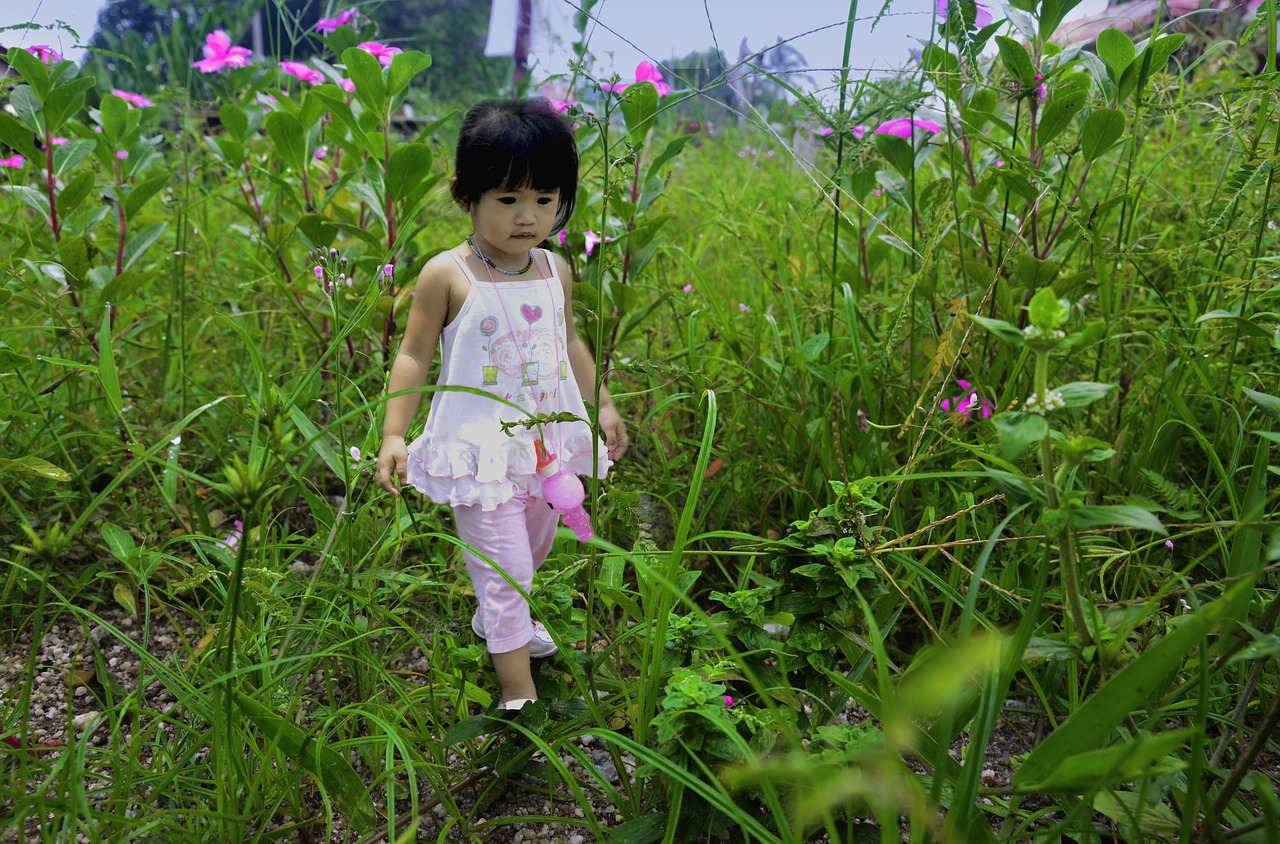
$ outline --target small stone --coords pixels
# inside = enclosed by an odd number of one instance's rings
[[[90,724],[99,717],[100,712],[96,710],[91,710],[84,713],[74,716],[72,722],[73,728],[78,732],[82,731]]]

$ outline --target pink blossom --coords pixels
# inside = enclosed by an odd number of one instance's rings
[[[314,27],[317,32],[333,32],[340,26],[345,25],[355,14],[356,10],[352,8],[341,13],[337,16],[333,18],[321,18]]]
[[[682,289],[684,293],[691,293],[694,289],[692,283],[684,285]]]
[[[971,389],[972,385],[969,381],[962,379],[957,379],[956,383],[967,394],[942,400],[940,404],[943,411],[952,411],[970,419],[974,418],[975,412],[980,412],[983,418],[990,418],[995,408],[995,404],[985,397],[980,397],[977,392]]]
[[[941,131],[941,126],[933,121],[913,118],[896,118],[882,123],[874,130],[875,134],[889,134],[908,139],[912,137],[913,129],[919,129],[931,133],[937,133]]]
[[[0,166],[17,169],[22,168],[25,163],[25,158],[21,155],[13,155],[12,157],[0,159]]]
[[[128,159],[129,155],[128,151],[122,150],[116,151],[116,158],[120,160],[124,160]]]
[[[982,28],[992,23],[993,17],[988,8],[985,4],[979,2],[974,4],[975,8],[975,12],[974,25],[978,28]],[[947,20],[950,6],[948,0],[936,0],[935,6],[938,19],[941,21]],[[965,0],[951,0],[959,6]]]
[[[558,235],[558,239],[561,247],[566,247],[567,243],[568,232],[562,228]]]
[[[635,83],[648,82],[652,83],[657,91],[659,98],[671,92],[671,86],[664,82],[661,71],[653,64],[647,61],[643,61],[637,65],[635,76]],[[601,85],[602,91],[622,94],[631,83],[621,81],[611,85],[606,83]]]
[[[242,520],[235,520],[233,530],[221,541],[229,550],[233,552],[237,550],[244,534],[244,526]]]
[[[855,125],[852,130],[856,139],[862,139],[868,130],[867,126],[859,125]]]
[[[229,35],[224,30],[215,30],[207,35],[205,44],[202,50],[205,58],[191,65],[205,73],[215,72],[225,67],[244,67],[249,64],[250,49],[239,46],[233,46]]]
[[[394,56],[404,51],[400,47],[389,46],[377,41],[362,42],[356,46],[376,57],[383,66],[389,66]]]
[[[732,708],[735,704],[735,700],[727,694],[723,696],[725,705],[728,708]]]
[[[290,75],[310,84],[322,84],[325,80],[324,76],[318,71],[301,62],[283,61],[279,63],[280,68]]]
[[[745,312],[749,310],[750,306],[744,303],[739,303],[739,309],[741,312]]]
[[[818,134],[823,137],[829,136],[834,133],[835,130],[829,126],[825,126],[820,128]]]
[[[384,275],[387,279],[391,279],[393,276],[394,268],[394,264],[388,263],[383,267],[383,271]]]
[[[54,49],[48,45],[40,44],[42,45],[34,45],[24,48],[30,53],[46,63],[51,64],[61,62],[64,58]]]
[[[323,148],[318,148],[313,154],[314,158],[323,160],[327,155],[327,151]]]
[[[113,88],[111,93],[126,101],[130,109],[134,107],[144,108],[153,106],[154,102],[141,95],[125,91],[117,88]]]
[[[340,87],[346,92],[351,93],[355,92],[356,88],[354,81],[348,78],[344,78],[339,82]]]
[[[1166,548],[1170,550],[1174,550],[1174,543],[1170,538],[1164,542]]]
[[[577,105],[577,101],[568,101],[555,98],[549,98],[549,101],[556,111],[562,113],[566,112],[573,106]]]
[[[585,252],[588,257],[593,253],[596,244],[613,242],[614,238],[606,235],[603,239],[591,231],[584,231],[584,246]]]
[[[992,165],[997,168],[1002,167],[1006,164],[1003,160],[996,160]]]

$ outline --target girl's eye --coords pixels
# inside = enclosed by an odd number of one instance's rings
[[[543,205],[548,205],[552,203],[552,198],[548,197],[542,197],[538,199],[538,204]]]
[[[515,204],[516,200],[514,197],[501,197],[498,201],[505,205],[511,205]]]

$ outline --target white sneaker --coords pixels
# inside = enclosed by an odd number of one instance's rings
[[[514,699],[500,704],[497,709],[507,711],[519,711],[527,704],[533,703],[536,699]]]
[[[545,658],[555,655],[558,651],[558,647],[543,624],[535,620],[532,624],[533,628],[533,637],[529,643],[531,658]],[[477,614],[473,614],[471,621],[472,630],[478,638],[485,641],[486,637]]]

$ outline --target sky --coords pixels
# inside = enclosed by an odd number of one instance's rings
[[[848,0],[601,0],[594,11],[599,21],[589,34],[600,77],[614,70],[628,79],[640,60],[662,61],[708,48],[715,42],[731,61],[736,60],[743,38],[756,51],[785,38],[804,55],[818,87],[827,83],[842,59]],[[857,73],[895,69],[906,65],[910,52],[929,36],[934,0],[889,0],[889,10],[872,28],[872,20],[880,9],[880,0],[861,0],[849,64]],[[83,43],[91,39],[102,0],[12,0],[0,14],[0,26],[31,22],[51,27],[59,19],[77,31]],[[67,32],[48,30],[0,32],[0,41],[7,45],[49,44],[69,58],[78,59],[82,52]],[[1106,0],[1084,0],[1071,17],[1102,11]],[[548,73],[563,70],[564,58],[553,54],[544,59],[540,69]],[[571,15],[567,0],[538,0]],[[575,33],[564,31],[563,43],[570,41]],[[336,2],[334,12],[346,8],[346,2]],[[998,10],[1002,4],[993,1],[990,6]]]

